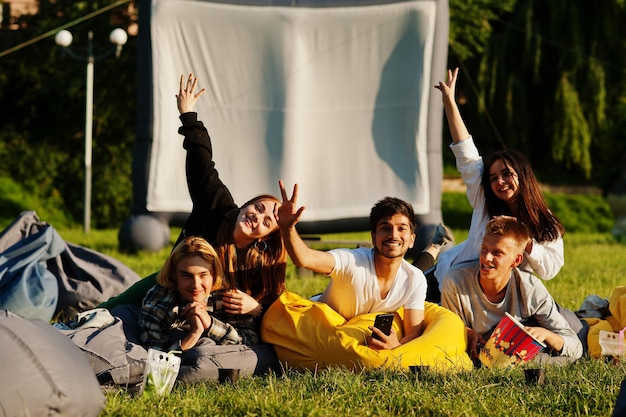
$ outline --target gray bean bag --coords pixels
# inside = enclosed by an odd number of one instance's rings
[[[147,352],[139,343],[138,315],[140,310],[136,306],[122,305],[109,312],[105,310],[113,322],[102,325],[102,321],[96,317],[93,322],[79,323],[80,327],[63,329],[57,322],[57,329],[72,341],[83,353],[89,363],[92,370],[101,384],[112,384],[125,386],[134,390],[142,382]]]
[[[106,401],[99,384],[83,354],[73,343],[44,321],[24,319],[4,310],[0,310],[0,404],[0,416],[98,416],[105,406]]]
[[[141,308],[133,305],[120,305],[109,310],[113,322],[98,328],[102,320],[95,320],[98,324],[92,327],[87,323],[82,324],[80,328],[59,330],[73,341],[83,352],[101,384],[111,384],[123,386],[133,391],[139,389],[143,379],[147,350],[140,345],[138,320]],[[281,369],[273,345],[263,344],[251,347],[244,345],[216,345],[210,338],[202,338],[197,346],[183,353],[177,381],[186,382],[209,380],[218,380],[218,368],[240,368],[240,376],[263,375],[271,371],[279,373]]]

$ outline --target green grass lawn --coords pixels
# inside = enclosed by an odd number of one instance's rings
[[[122,388],[106,388],[107,406],[102,416],[275,416],[387,416],[408,415],[431,416],[609,416],[626,370],[625,362],[607,362],[603,360],[584,359],[573,365],[548,369],[547,382],[542,386],[526,386],[522,370],[500,371],[482,369],[454,374],[432,374],[418,378],[406,372],[387,370],[371,370],[356,373],[340,369],[316,372],[303,372],[286,369],[283,375],[244,378],[235,385],[221,385],[211,381],[186,385],[177,385],[169,396],[162,398],[143,398],[132,395]],[[607,233],[568,233],[565,238],[566,265],[557,277],[545,284],[554,296],[565,308],[576,310],[587,295],[596,294],[607,299],[614,287],[624,284],[626,246],[617,242]],[[87,236],[77,229],[59,231],[65,240],[93,248],[121,260],[143,276],[157,270],[168,255],[170,247],[158,253],[124,254],[117,252],[116,231],[93,231]],[[323,290],[329,278],[317,275],[307,278],[298,277],[296,268],[290,263],[288,270],[287,285],[289,290],[307,297]],[[368,239],[368,232],[325,236],[334,239]],[[463,241],[467,231],[453,230],[458,241]],[[172,243],[179,230],[172,230]]]
[[[459,374],[428,374],[418,377],[406,372],[379,369],[355,373],[339,369],[334,369],[316,373],[288,371],[282,376],[253,377],[241,379],[236,385],[225,385],[209,382],[175,386],[170,396],[155,399],[129,396],[122,388],[107,392],[107,407],[101,416],[424,416],[610,416],[618,390],[626,369],[623,364],[609,364],[602,361],[584,360],[564,368],[548,368],[545,385],[527,385],[520,369],[508,372],[483,369]]]

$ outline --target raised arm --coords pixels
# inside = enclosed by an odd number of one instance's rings
[[[197,117],[197,113],[193,111],[196,103],[205,90],[204,88],[196,92],[198,80],[192,73],[188,77],[181,75],[178,95],[176,94],[177,104],[182,125],[177,132],[184,137],[183,146],[186,151],[186,174],[189,193],[193,203],[193,209],[177,241],[178,244],[185,236],[196,235],[201,235],[210,242],[214,242],[219,228],[227,212],[237,207],[228,189],[222,182],[213,160],[213,152],[211,139],[205,126]]]
[[[296,266],[306,268],[318,273],[329,274],[333,269],[335,265],[334,257],[329,252],[310,249],[302,239],[296,229],[296,225],[300,218],[305,208],[304,206],[297,209],[298,184],[294,185],[292,197],[288,198],[285,190],[283,181],[280,179],[279,184],[283,202],[278,210],[278,222],[285,246],[293,262]]]
[[[446,83],[442,82],[435,86],[434,87],[442,92],[442,99],[446,116],[451,134],[454,144],[470,137],[470,134],[462,118],[457,104],[455,100],[455,94],[456,84],[458,77],[459,69],[457,68],[453,71],[448,69],[448,79]]]

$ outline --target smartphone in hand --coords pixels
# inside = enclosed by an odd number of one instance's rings
[[[384,314],[378,314],[375,319],[374,323],[374,327],[382,331],[385,335],[389,335],[391,333],[392,323],[393,325],[394,313],[386,313]],[[379,340],[381,339],[372,331],[372,338]]]

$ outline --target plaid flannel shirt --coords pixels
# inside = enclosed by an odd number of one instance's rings
[[[157,349],[163,351],[180,350],[180,344],[178,340],[172,341],[171,337],[174,330],[188,327],[186,319],[178,314],[189,301],[181,297],[178,292],[167,289],[157,284],[149,290],[143,301],[139,322],[140,328],[140,339],[144,347]],[[238,344],[242,342],[242,338],[233,326],[216,318],[215,314],[209,313],[212,317],[212,324],[202,335],[213,339],[217,344]]]

